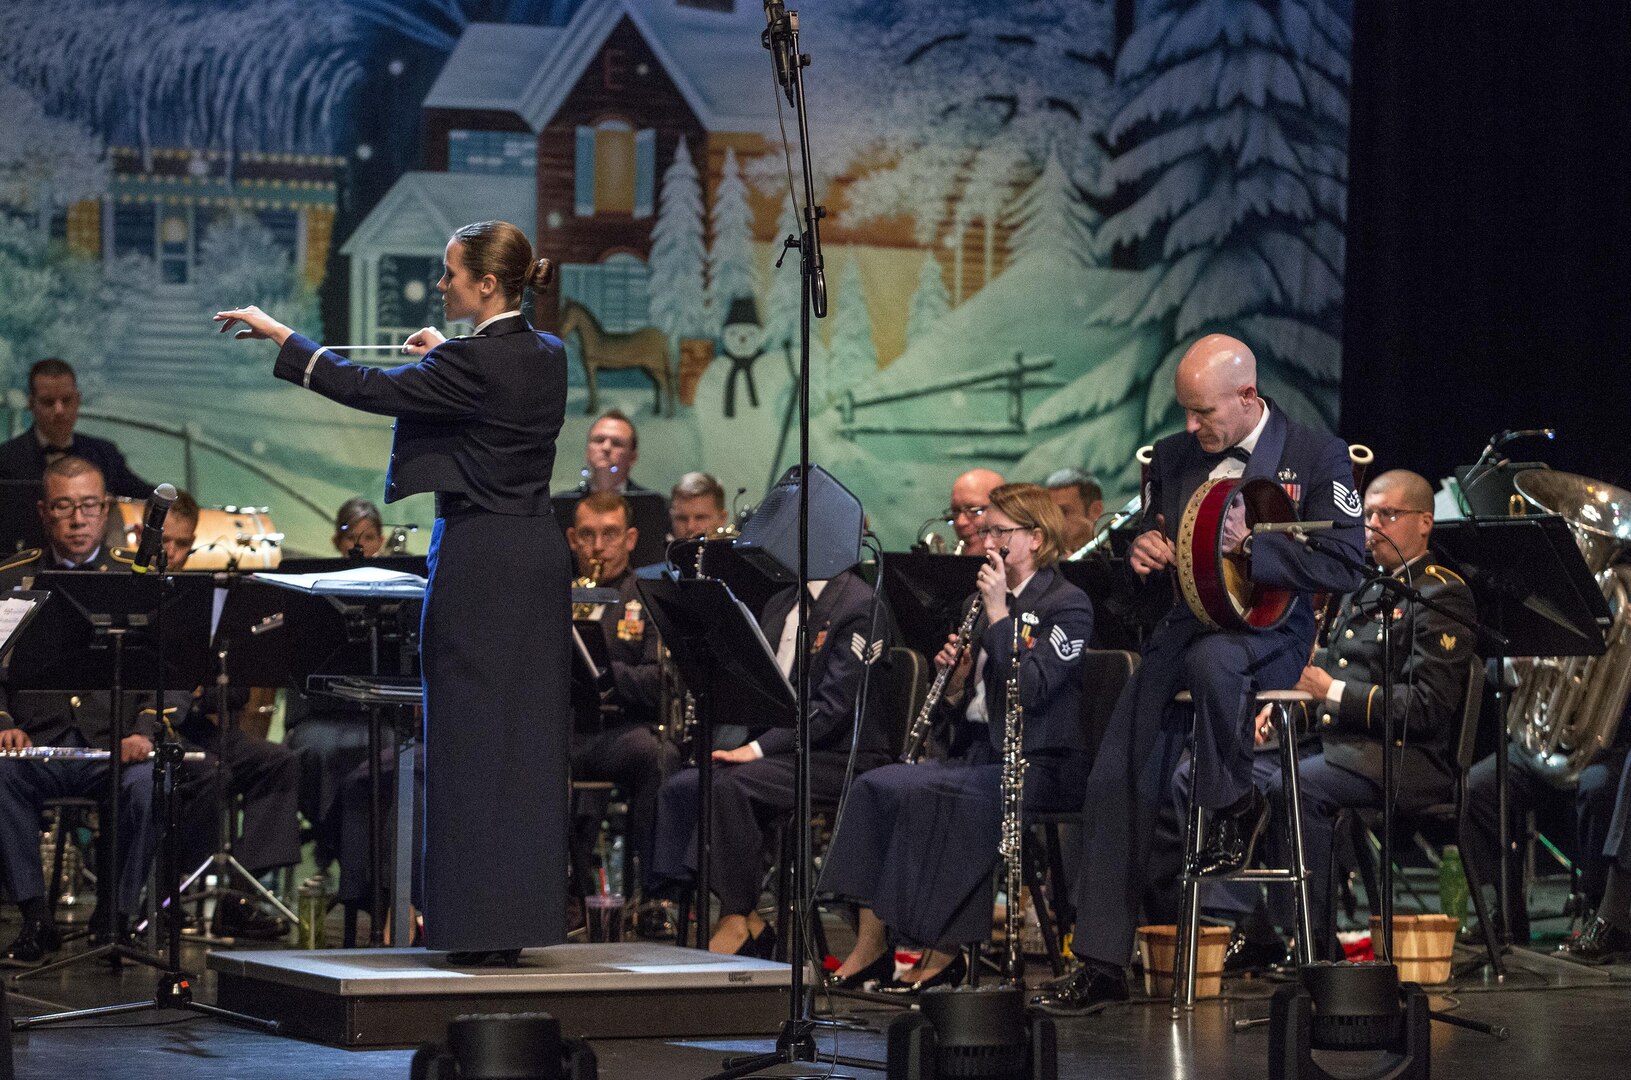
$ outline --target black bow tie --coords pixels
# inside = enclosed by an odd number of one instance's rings
[[[59,446],[46,444],[43,451],[47,454],[58,454],[67,455],[73,453],[74,447],[72,443],[64,446]]]
[[[1250,452],[1241,446],[1236,445],[1219,452],[1205,454],[1206,459],[1211,463],[1215,464],[1227,459],[1233,459],[1245,463],[1249,462]]]

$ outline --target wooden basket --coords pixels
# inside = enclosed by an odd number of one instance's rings
[[[1145,925],[1137,929],[1139,953],[1143,963],[1145,990],[1148,995],[1158,998],[1171,997],[1178,938],[1176,925]],[[1220,996],[1224,961],[1231,931],[1224,927],[1202,925],[1200,929],[1196,968],[1197,972],[1197,998],[1210,998]]]
[[[1440,984],[1449,981],[1452,968],[1452,954],[1460,922],[1454,917],[1440,914],[1394,916],[1394,960],[1401,982],[1413,982],[1426,985]],[[1379,916],[1370,919],[1373,946],[1379,946],[1382,930]]]

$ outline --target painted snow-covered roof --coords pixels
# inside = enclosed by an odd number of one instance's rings
[[[506,24],[472,24],[467,28],[424,102],[426,108],[489,110],[516,113],[536,132],[547,126],[622,17],[629,17],[705,128],[712,131],[758,130],[772,105],[771,59],[759,43],[764,20],[762,9],[744,3],[728,13],[679,6],[672,0],[587,0],[564,27],[541,27]]]
[[[536,234],[536,185],[532,176],[502,176],[464,173],[410,172],[401,176],[340,249],[346,255],[383,252],[398,254],[440,254],[453,230],[470,222],[497,219],[512,222],[530,237]]]

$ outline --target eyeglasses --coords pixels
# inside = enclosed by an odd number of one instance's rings
[[[1416,509],[1377,507],[1368,509],[1364,512],[1362,520],[1369,521],[1374,517],[1379,518],[1387,524],[1395,524],[1402,515],[1410,514],[1427,513],[1428,511]]]
[[[942,511],[943,517],[948,520],[961,516],[965,516],[976,519],[983,517],[989,508],[987,505],[979,505],[957,506],[953,505]]]
[[[93,518],[105,513],[107,502],[106,497],[75,500],[64,498],[54,500],[45,506],[51,519],[62,520],[72,518],[77,511],[87,518]]]
[[[1014,532],[1029,531],[1033,527],[1021,526],[1002,527],[992,526],[987,526],[976,531],[976,535],[987,540]]]

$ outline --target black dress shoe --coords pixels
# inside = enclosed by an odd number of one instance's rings
[[[1631,931],[1618,927],[1599,916],[1591,921],[1576,938],[1560,946],[1555,954],[1562,958],[1589,965],[1602,965],[1631,957]]]
[[[1260,942],[1248,940],[1238,927],[1232,934],[1224,956],[1224,972],[1231,974],[1239,974],[1249,972],[1261,972],[1286,965],[1289,961],[1289,950],[1283,942]]]
[[[62,947],[61,935],[53,923],[36,919],[25,919],[17,936],[3,954],[3,960],[20,963],[38,963]]]
[[[773,957],[777,939],[774,927],[767,923],[758,934],[747,938],[735,951],[736,955],[768,960]]]
[[[1234,813],[1216,813],[1210,823],[1207,837],[1192,864],[1192,873],[1202,877],[1219,876],[1239,871],[1250,864],[1258,842],[1265,830],[1269,817],[1270,805],[1266,797],[1254,788],[1251,801],[1244,810]]]
[[[638,937],[648,940],[665,941],[673,941],[677,933],[677,923],[673,904],[665,901],[647,901],[638,908],[635,920],[635,932]]]
[[[518,965],[521,949],[487,950],[450,952],[446,954],[446,960],[449,966],[463,968],[496,967],[514,967]]]
[[[234,891],[225,893],[218,899],[210,925],[211,936],[227,938],[241,938],[270,941],[280,939],[288,934],[289,926],[282,918],[263,912],[249,894]]]
[[[1125,977],[1121,969],[1089,960],[1079,970],[1033,997],[1032,1004],[1043,1011],[1054,1015],[1087,1015],[1098,1011],[1113,1003],[1127,1001],[1128,993]]]
[[[882,993],[913,995],[925,990],[939,986],[954,987],[961,985],[968,972],[967,963],[963,953],[959,951],[940,971],[929,977],[915,980],[894,980],[878,988]]]
[[[893,949],[887,949],[880,956],[859,971],[847,976],[839,976],[835,973],[826,976],[825,984],[828,989],[843,990],[860,990],[867,989],[869,983],[873,986],[882,986],[893,982],[895,962]]]

